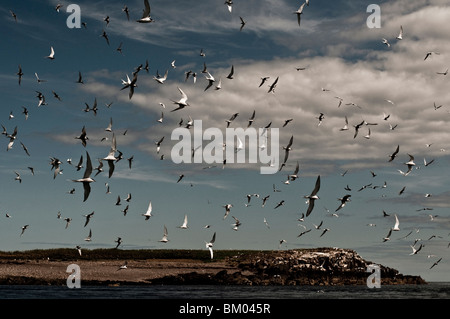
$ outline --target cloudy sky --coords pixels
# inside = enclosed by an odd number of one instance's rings
[[[328,246],[355,249],[362,257],[429,280],[450,281],[448,257],[450,189],[448,183],[450,100],[448,93],[449,39],[445,27],[450,11],[447,0],[418,0],[379,1],[381,28],[367,27],[369,1],[335,1],[311,0],[304,10],[299,27],[295,13],[301,2],[289,1],[235,1],[231,13],[222,1],[150,1],[153,24],[139,24],[144,1],[77,1],[85,27],[71,29],[66,26],[68,1],[22,1],[6,1],[1,10],[2,44],[0,71],[2,102],[0,121],[10,135],[17,126],[17,134],[12,149],[6,150],[10,139],[2,135],[0,166],[2,189],[0,196],[0,249],[5,251],[63,247],[112,248],[118,236],[123,239],[122,249],[161,248],[202,249],[216,231],[215,249],[290,249]],[[285,166],[274,174],[260,174],[261,163],[187,163],[175,164],[170,153],[179,140],[170,138],[173,131],[191,120],[201,120],[203,129],[220,128],[224,133],[231,115],[238,113],[229,128],[245,128],[254,110],[253,129],[269,126],[279,131],[278,148],[281,162],[290,136],[294,140]],[[124,159],[118,161],[111,179],[106,170],[96,176],[89,198],[84,203],[82,185],[71,181],[83,177],[87,151],[95,169],[110,150],[113,133]],[[302,221],[297,221],[307,209],[304,196],[310,194],[319,175],[321,186],[313,213]],[[147,61],[150,69],[138,71],[137,86],[131,99],[121,83]],[[171,113],[181,96],[178,87],[187,94],[189,107]],[[60,158],[62,173],[54,177],[50,157]],[[400,221],[400,231],[393,232],[389,241],[382,241],[394,224],[395,213]],[[76,138],[84,125],[89,139],[85,148]],[[205,65],[216,81],[206,90],[208,81],[202,71]],[[349,193],[351,201],[334,215],[342,197]],[[299,179],[284,183],[299,162]],[[416,165],[406,177],[401,173],[406,171],[410,153]],[[148,221],[142,216],[151,200],[154,214]],[[157,73],[162,74],[169,71],[164,85],[153,80]],[[169,243],[160,243],[165,224],[169,232]],[[38,106],[37,92],[44,94],[47,105]],[[224,204],[233,204],[230,215],[224,219]],[[178,229],[187,213],[189,229]],[[99,111],[84,112],[87,104],[91,109],[96,99]],[[96,212],[86,228],[84,214]],[[275,93],[268,93],[270,84],[278,77]],[[20,86],[17,75],[19,64],[24,72]],[[232,215],[243,223],[236,232]],[[399,144],[399,151],[393,162],[388,159]],[[413,245],[423,248],[415,255],[410,255]],[[79,172],[75,166],[82,155],[84,162]],[[185,74],[189,71],[197,73],[196,82]],[[158,154],[155,142],[165,137]],[[431,265],[442,256],[442,263],[430,270]],[[47,59],[52,45],[56,59]],[[91,228],[92,242],[83,241]],[[234,79],[225,78],[234,66]],[[247,205],[247,194],[257,194]],[[112,120],[112,133],[104,130]],[[130,21],[122,9],[127,4]],[[21,226],[30,225],[21,237]],[[403,26],[403,40],[396,39]],[[362,123],[356,138],[354,127]],[[66,229],[65,217],[73,219]],[[76,83],[81,72],[84,84]],[[64,4],[58,13],[55,8],[58,3]],[[18,171],[23,182],[14,179]],[[269,195],[264,208],[261,199]],[[35,73],[45,82],[37,83]],[[270,77],[261,87],[261,78]],[[342,130],[347,118],[348,130]],[[320,230],[313,227],[323,221]],[[131,169],[127,159],[133,157]],[[21,146],[27,146],[29,157]],[[122,212],[128,204],[128,214]],[[109,43],[102,35],[105,30]],[[293,120],[283,127],[285,120]]]

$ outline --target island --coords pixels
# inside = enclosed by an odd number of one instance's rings
[[[212,261],[207,250],[167,250],[163,249],[147,250],[97,249],[80,251],[66,248],[7,252],[0,252],[0,285],[66,285],[69,276],[73,273],[70,265],[78,266],[81,285],[256,285],[312,285],[317,286],[340,285],[367,285],[367,278],[372,274],[367,270],[370,265],[378,267],[382,285],[413,284],[427,284],[420,276],[404,275],[395,269],[363,259],[356,251],[349,249],[324,247],[320,248],[281,250],[217,250]]]

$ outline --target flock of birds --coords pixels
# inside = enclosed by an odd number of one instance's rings
[[[116,133],[113,129],[112,117],[105,131],[111,133],[111,143],[110,148],[103,158],[98,159],[99,165],[95,168],[90,155],[87,150],[81,156],[77,165],[73,165],[72,160],[68,158],[67,163],[74,166],[77,172],[84,168],[84,173],[80,178],[70,180],[74,183],[81,184],[83,188],[83,202],[89,200],[92,183],[96,182],[95,177],[104,172],[104,162],[108,165],[107,175],[109,179],[113,177],[116,165],[125,157],[117,147]],[[308,205],[305,213],[297,220],[304,229],[297,237],[300,237],[311,231],[302,223],[314,210],[315,204],[320,198],[321,176],[319,175],[310,193],[303,196]],[[145,64],[140,64],[133,72],[130,78],[127,74],[120,90],[128,90],[128,99],[132,100],[142,70],[149,72],[149,64],[148,59]],[[205,62],[201,71],[208,85],[203,89],[206,91],[213,87],[216,91],[222,89],[221,79],[217,80],[207,68]],[[189,107],[188,95],[178,86],[179,99],[170,99],[175,106],[170,112],[175,112]],[[19,136],[19,131],[17,125],[11,133],[4,125],[2,133],[8,140],[7,151],[12,151]],[[152,17],[148,0],[144,0],[144,9],[141,17],[135,20],[136,23],[144,24],[157,23]],[[242,224],[240,220],[232,214],[233,204],[223,204],[225,212],[223,217],[224,221],[230,214],[234,220],[232,230],[237,231]],[[55,157],[49,157],[54,180],[61,174],[63,161]],[[294,134],[284,147],[284,157],[279,170],[285,169],[291,151],[293,147]],[[417,167],[413,154],[408,154],[409,160],[404,163],[406,170],[398,170],[402,175],[407,176]],[[259,86],[268,85],[267,93],[274,94],[280,77],[268,84],[269,77],[261,77]],[[400,224],[398,216],[394,214],[395,223],[388,230],[388,234],[379,240],[385,242],[389,241],[393,232],[400,232]],[[370,126],[377,123],[368,123],[364,120],[353,126],[354,131],[353,138],[357,138],[360,128],[369,127],[368,133],[363,138],[370,139]],[[346,194],[338,199],[339,204],[332,215],[336,217],[339,211],[345,208],[347,203],[351,200],[352,194]],[[89,141],[88,133],[84,125],[80,134],[75,137],[85,149]],[[297,161],[294,171],[288,175],[285,184],[289,184],[299,178],[299,162]],[[293,12],[297,17],[297,22],[300,27],[303,11],[309,4],[308,0],[301,4],[299,8]],[[213,259],[213,248],[216,238],[216,231],[210,240],[205,241],[205,248],[210,251],[210,258]],[[164,85],[168,78],[167,69],[162,76],[157,72],[153,78],[159,85]],[[84,112],[92,112],[96,115],[99,108],[96,98],[91,106],[86,102]],[[38,107],[48,105],[45,95],[37,90]],[[149,220],[152,216],[152,203],[150,200],[147,210],[141,214],[144,220]],[[416,246],[418,239],[411,246],[411,255],[416,255],[423,249],[424,245]],[[388,157],[388,162],[395,161],[400,151],[399,144]],[[168,228],[164,225],[162,238],[158,241],[166,244],[169,240]],[[321,238],[331,229],[323,228],[323,221],[317,225],[313,224],[314,228],[321,231]],[[191,77],[196,84],[197,72],[189,71],[185,73],[185,82]],[[51,60],[56,60],[57,56],[52,45],[49,54],[45,58]],[[248,194],[246,206],[249,206],[253,198],[260,198],[260,194]],[[88,225],[95,213],[85,214],[84,228]],[[188,229],[188,217],[185,213],[180,229]],[[20,87],[24,73],[19,64],[17,74]],[[325,113],[320,113],[317,117],[317,126],[321,125],[325,118]],[[155,142],[157,155],[159,154],[164,137]],[[226,120],[228,128],[240,113],[236,113]],[[228,0],[224,3],[231,14],[233,6],[233,0]],[[231,80],[235,77],[233,64],[226,78]],[[104,29],[101,37],[110,45],[109,36]],[[130,11],[125,5],[122,10],[126,15],[127,20],[130,21]],[[346,131],[350,129],[348,121],[345,116],[345,124],[339,131]],[[255,110],[248,121],[248,128],[252,125],[255,119]],[[83,76],[79,71],[76,83],[84,84]],[[15,180],[22,184],[21,174],[15,170]],[[119,248],[123,241],[119,236],[115,241],[115,248]],[[36,80],[39,84],[47,82],[34,72]],[[180,121],[179,126],[184,125],[189,128],[192,124],[191,117],[187,123]],[[261,207],[264,207],[270,195],[262,197]],[[403,40],[403,27],[401,26],[397,41]],[[29,110],[23,106],[22,112],[28,120]],[[286,201],[282,200],[275,205],[274,210],[284,205]],[[31,156],[26,146],[20,141],[21,146],[28,156]],[[133,155],[127,159],[129,168],[132,169]],[[88,242],[92,240],[92,229],[84,240]],[[383,38],[381,42],[388,47],[392,45],[387,39]],[[20,236],[23,236],[29,225],[22,226]],[[240,16],[241,25],[240,32],[247,22]],[[368,188],[375,188],[371,183],[362,187],[359,191]],[[65,217],[66,229],[73,219]],[[440,52],[427,52],[424,61],[432,55]],[[103,19],[107,27],[110,22],[110,16]],[[116,50],[122,55],[122,41]],[[157,122],[164,123],[164,111]],[[284,120],[283,127],[287,126],[293,119]],[[57,99],[61,100],[60,96],[53,90],[52,95]],[[273,193],[281,192],[273,183]],[[342,105],[343,99],[336,95],[339,102],[338,108]],[[118,196],[116,206],[121,205],[122,198]],[[207,54],[202,48],[199,55],[203,57]],[[296,67],[297,72],[304,70],[308,67]],[[11,11],[11,15],[17,22],[18,16]],[[177,68],[175,59],[171,64],[171,68]],[[286,243],[286,239],[280,239],[279,246]],[[424,162],[424,166],[431,165],[435,161]],[[77,244],[76,248],[81,256],[81,246]],[[131,194],[127,194],[126,202],[131,201]],[[447,75],[448,69],[444,72],[436,72],[440,75]],[[346,104],[360,108],[360,106],[351,102]],[[184,178],[183,174],[178,177],[177,184]],[[268,221],[264,217],[264,224],[270,229]],[[63,5],[59,5],[55,9],[58,13]],[[439,109],[442,105],[434,105],[434,110]],[[436,261],[431,267],[435,267],[442,258]],[[126,215],[128,210],[128,205],[122,212]],[[69,193],[74,194],[77,188],[73,188]],[[34,168],[29,166],[30,171],[34,175]],[[12,111],[9,120],[15,118]],[[126,263],[119,269],[127,269]],[[384,120],[388,119],[390,115],[385,114]],[[322,88],[323,92],[329,92],[327,88]],[[109,183],[105,183],[109,194]],[[58,212],[58,218],[62,220],[62,216]],[[352,191],[347,185],[346,191]],[[384,217],[390,216],[384,211]],[[112,107],[110,102],[106,107]],[[265,127],[270,130],[270,124]],[[392,131],[397,126],[391,126]],[[84,28],[88,26],[83,22]],[[408,237],[412,232],[402,238]],[[367,226],[375,226],[374,223]],[[8,218],[12,217],[7,213]],[[164,104],[160,103],[164,109]]]

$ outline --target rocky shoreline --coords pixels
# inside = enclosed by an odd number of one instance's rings
[[[74,259],[61,260],[41,259],[0,258],[0,285],[66,285],[70,273],[66,268],[73,263],[80,267],[81,285],[267,285],[366,285],[368,276],[367,267],[375,263],[364,260],[354,250],[333,248],[312,249],[242,252],[217,260],[181,259],[148,258],[128,260],[126,269],[119,268],[126,261],[117,259],[100,259],[96,260]],[[411,284],[427,284],[420,276],[403,275],[396,270],[379,264],[380,269],[381,285]]]

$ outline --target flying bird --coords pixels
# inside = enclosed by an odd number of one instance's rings
[[[143,14],[141,18],[136,21],[139,23],[149,23],[154,22],[154,19],[150,17],[151,11],[151,9],[148,0],[144,0],[144,5]]]
[[[82,179],[71,180],[74,182],[80,182],[83,184],[84,192],[84,198],[83,202],[87,200],[91,191],[90,183],[95,182],[95,180],[90,177],[92,173],[92,168],[93,170],[91,159],[89,154],[86,150],[86,167],[85,172]]]
[[[307,198],[308,208],[306,213],[306,217],[308,217],[311,213],[314,207],[315,201],[315,200],[319,199],[319,195],[318,197],[317,194],[320,188],[320,174],[317,178],[314,189],[313,190],[310,195],[307,195],[303,197]]]
[[[211,240],[208,242],[205,241],[206,247],[210,252],[210,256],[212,260],[213,258],[213,250],[212,248],[215,242],[216,236],[216,232],[214,232],[214,233]]]
[[[188,101],[187,103],[188,97],[185,93],[181,88],[177,87],[182,97],[177,101],[172,100],[173,103],[178,105],[179,106],[171,111],[172,112],[185,108],[186,106],[190,106],[189,105]]]
[[[279,78],[278,76],[275,80],[269,87],[268,93],[275,93],[275,89],[279,79]]]
[[[148,220],[151,216],[152,218],[152,205],[151,201],[150,201],[146,212],[143,214],[141,215],[145,217],[145,220]]]
[[[167,243],[169,241],[168,237],[168,233],[166,225],[164,225],[164,230],[163,237],[158,241],[160,242]]]
[[[395,38],[398,40],[402,40],[403,38],[403,28],[404,27],[400,26],[400,30],[398,36]]]
[[[116,138],[114,132],[113,134],[112,141],[110,150],[108,154],[103,160],[107,161],[109,168],[109,178],[111,178],[115,169],[115,163],[117,160],[117,158],[115,156],[116,150],[117,152]]]
[[[51,60],[55,59],[55,54],[53,46],[51,46],[50,50],[50,54],[47,56],[45,57]]]
[[[303,9],[306,3],[305,1],[297,10],[293,12],[293,13],[297,15],[297,21],[299,26],[300,26],[301,20],[301,16],[303,13]]]
[[[187,224],[188,224],[188,218],[186,213],[184,217],[183,224],[179,226],[178,227],[178,228],[185,229],[189,228]]]

